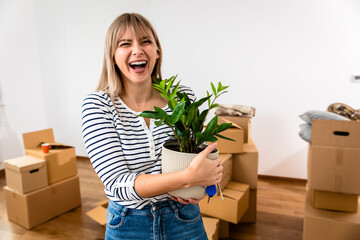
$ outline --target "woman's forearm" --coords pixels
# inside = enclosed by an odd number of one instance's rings
[[[176,190],[181,188],[193,186],[191,176],[188,169],[186,169],[181,171],[169,173],[159,174],[142,174],[138,176],[135,180],[134,186],[135,190],[142,198],[146,198],[166,193],[170,191]]]

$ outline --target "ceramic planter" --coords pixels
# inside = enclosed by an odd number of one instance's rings
[[[186,169],[197,154],[193,153],[185,153],[169,149],[169,145],[170,146],[178,145],[177,142],[170,141],[172,142],[167,142],[163,144],[162,151],[162,173],[167,173],[171,172],[180,171]],[[188,198],[199,199],[204,198],[206,193],[204,186],[192,186],[192,187],[180,189],[173,191],[169,192],[169,194],[176,197],[180,197],[187,200]],[[215,152],[208,154],[207,158],[212,160],[217,159],[219,155],[219,152],[216,148]]]

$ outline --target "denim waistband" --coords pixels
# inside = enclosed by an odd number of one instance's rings
[[[109,202],[113,208],[120,210],[124,210],[122,209],[126,208],[131,211],[135,210],[147,212],[147,211],[154,212],[161,209],[165,209],[165,208],[169,207],[175,211],[176,213],[178,210],[177,205],[178,203],[170,199],[159,202],[151,203],[146,205],[141,209],[136,209],[128,208],[117,203],[112,201]]]

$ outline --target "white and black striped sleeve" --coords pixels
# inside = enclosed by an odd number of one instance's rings
[[[96,92],[90,94],[84,99],[82,107],[82,132],[83,138],[88,155],[95,171],[104,185],[107,193],[122,201],[126,201],[143,200],[137,193],[134,188],[134,182],[136,178],[140,173],[133,173],[129,171],[123,152],[118,133],[116,130],[114,119],[115,109],[110,107],[109,98],[106,94],[101,94]]]

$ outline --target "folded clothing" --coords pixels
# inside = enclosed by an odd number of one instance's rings
[[[334,103],[330,105],[329,105],[327,109],[328,112],[331,112],[342,116],[354,121],[360,121],[360,109],[357,109],[357,110],[343,103]]]
[[[350,121],[347,118],[337,114],[330,112],[323,111],[319,110],[309,110],[299,116],[301,119],[307,123],[312,124],[312,120],[315,119],[320,119],[333,120],[337,120]]]
[[[219,116],[233,116],[250,117],[254,117],[255,115],[255,108],[250,106],[239,105],[227,104],[219,104],[217,108],[216,109],[215,114]]]

